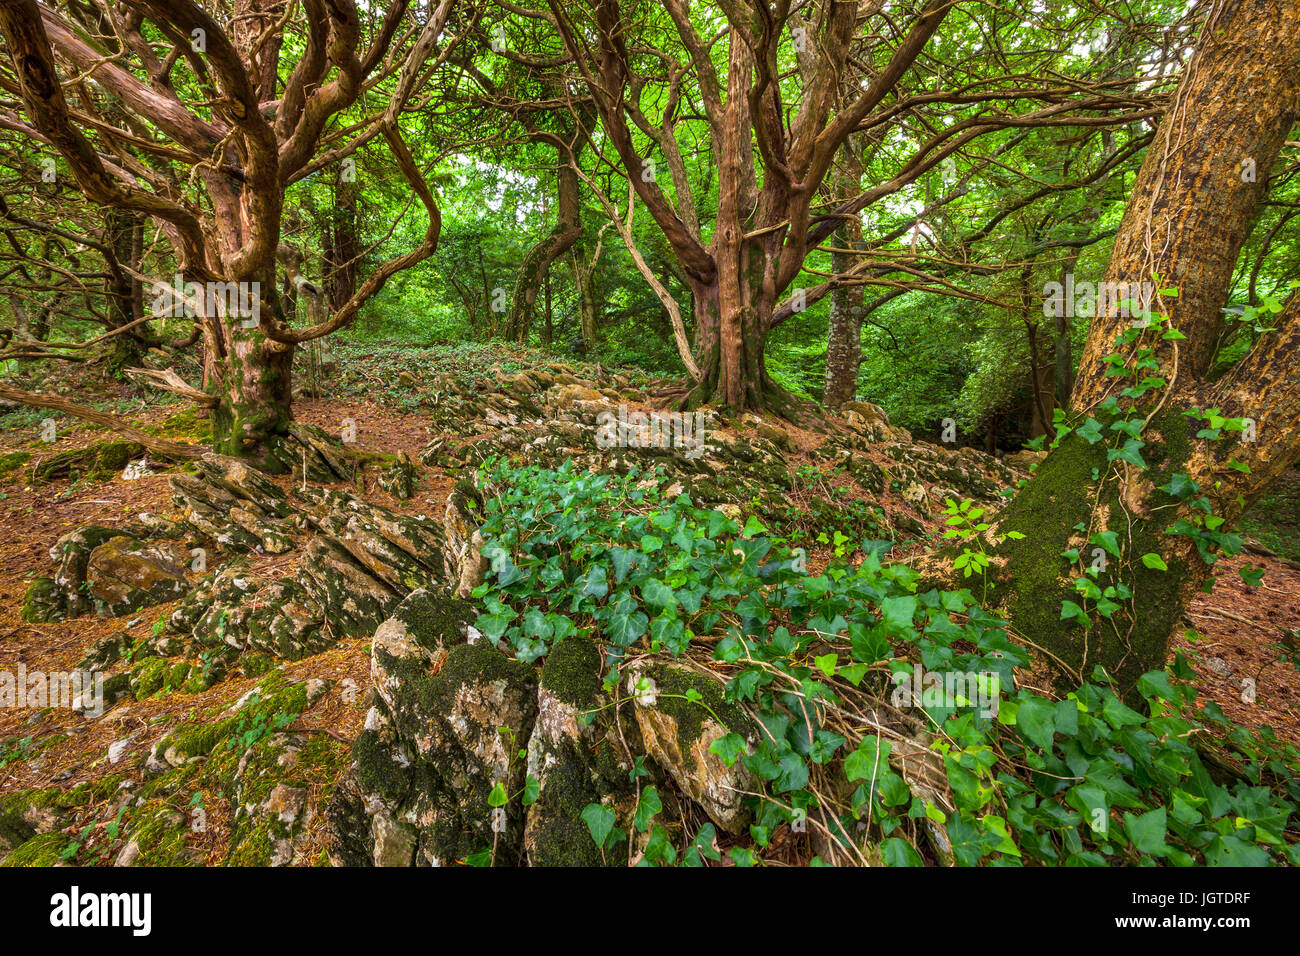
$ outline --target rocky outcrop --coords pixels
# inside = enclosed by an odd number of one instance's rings
[[[57,571],[51,578],[36,578],[29,587],[24,599],[23,618],[30,621],[56,621],[76,617],[93,611],[114,615],[126,614],[142,607],[174,600],[189,588],[184,569],[189,554],[181,543],[168,541],[153,543],[143,538],[145,530],[139,523],[120,528],[112,528],[90,525],[61,536],[50,551],[50,558],[58,563]]]
[[[800,448],[794,434],[781,422],[749,413],[726,423],[709,410],[687,416],[649,408],[648,383],[616,375],[584,380],[569,366],[551,365],[503,377],[485,394],[447,379],[441,383],[433,416],[436,436],[417,456],[424,465],[451,470],[472,469],[492,457],[523,457],[536,464],[557,466],[567,460],[580,467],[610,473],[660,468],[702,507],[739,506],[781,530],[804,515],[835,515],[847,535],[923,535],[927,527],[912,515],[935,516],[947,497],[966,498],[995,505],[1023,473],[973,449],[915,443],[907,431],[892,425],[883,409],[869,402],[849,402],[840,409],[839,429],[828,436],[811,457],[842,471],[873,499],[903,501],[909,508],[889,517],[887,533],[868,513],[853,521],[830,491],[835,485],[824,477],[800,483],[791,459]],[[792,498],[798,498],[803,507],[791,509]]]
[[[657,665],[650,671],[660,693],[631,696],[605,687],[601,649],[589,640],[573,636],[554,646],[539,669],[500,651],[470,625],[475,611],[445,587],[414,592],[374,633],[371,661],[375,692],[364,730],[353,746],[354,774],[338,788],[328,812],[332,860],[339,865],[443,865],[475,858],[498,865],[601,865],[609,862],[592,840],[581,813],[590,803],[606,805],[624,828],[629,830],[638,791],[632,768],[640,765],[648,783],[693,800],[723,830],[742,833],[752,817],[741,796],[758,788],[741,761],[729,768],[708,749],[717,738],[734,732],[753,737],[756,728],[740,708],[723,702],[718,682],[677,664]]]
[[[433,519],[400,515],[341,492],[306,488],[307,505],[294,519],[314,532],[293,575],[272,578],[255,571],[242,559],[226,564],[196,589],[168,619],[167,633],[192,639],[197,646],[227,649],[230,660],[246,651],[256,651],[292,661],[319,652],[343,637],[370,634],[410,591],[447,578],[441,524]]]
[[[399,453],[396,459],[381,475],[379,479],[379,486],[399,500],[406,500],[412,497],[416,480],[416,474],[414,464],[405,451]]]
[[[63,478],[75,479],[88,477],[97,478],[111,477],[125,468],[129,462],[145,453],[144,446],[128,441],[109,441],[53,454],[34,464],[31,470],[32,482],[45,482]]]

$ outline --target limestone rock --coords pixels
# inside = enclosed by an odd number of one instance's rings
[[[172,542],[148,544],[127,536],[117,536],[96,547],[89,557],[86,578],[89,592],[93,599],[110,614],[119,616],[130,613],[140,608],[173,601],[190,590],[183,570],[189,555],[183,546]]]
[[[715,741],[733,732],[755,743],[757,728],[740,708],[723,701],[719,683],[678,663],[650,665],[641,671],[654,682],[655,694],[636,698],[635,715],[646,750],[688,796],[697,801],[719,828],[732,833],[743,833],[752,819],[752,811],[744,803],[743,793],[759,791],[761,785],[741,759],[729,767],[708,749]],[[693,688],[704,698],[698,703],[681,699]]]
[[[396,461],[389,468],[384,471],[379,480],[379,485],[399,500],[408,500],[413,494],[416,477],[413,463],[407,453],[403,451],[398,454]]]

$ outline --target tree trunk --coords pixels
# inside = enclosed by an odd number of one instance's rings
[[[764,345],[772,309],[770,301],[765,304],[759,265],[743,270],[720,256],[719,282],[708,286],[697,285],[693,288],[696,337],[696,358],[702,375],[701,380],[686,399],[691,408],[711,401],[738,410],[783,412],[792,404],[792,398],[767,375],[764,358]]]
[[[1218,382],[1203,380],[1213,358],[1231,277],[1275,157],[1300,110],[1300,8],[1290,0],[1228,0],[1210,11],[1195,55],[1146,156],[1115,242],[1106,280],[1117,283],[1146,283],[1154,273],[1179,295],[1158,295],[1151,307],[1160,320],[1138,331],[1120,309],[1098,306],[1072,397],[1075,429],[1059,443],[985,536],[993,557],[986,599],[1008,613],[1015,628],[1043,650],[1069,681],[1088,678],[1099,664],[1128,692],[1143,673],[1166,663],[1170,635],[1179,627],[1188,604],[1210,576],[1217,548],[1231,524],[1300,453],[1300,300],[1292,299],[1271,331]],[[1247,419],[1236,432],[1187,416],[1193,409],[1219,409],[1222,417]],[[1115,421],[1137,423],[1139,444],[1126,446],[1144,465],[1110,455],[1107,450],[1123,451],[1131,437],[1109,427]],[[1099,598],[1080,595],[1078,583],[1131,589]],[[1120,356],[1122,373],[1107,375],[1112,352]],[[1010,531],[1024,536],[997,542]],[[1079,606],[1087,622],[1069,610]]]
[[[360,251],[357,220],[360,185],[354,180],[338,182],[335,187],[335,205],[328,218],[326,245],[323,256],[325,268],[324,283],[329,308],[332,312],[340,310],[355,293],[357,286],[357,261]]]
[[[286,434],[291,420],[293,345],[276,342],[266,337],[256,325],[247,329],[242,316],[209,315],[204,321],[205,363],[205,390],[219,398],[211,414],[214,450],[222,454],[251,459],[275,470],[274,448]],[[260,284],[262,302],[283,314],[282,300],[274,286],[275,268],[266,269]]]
[[[1055,402],[1058,407],[1067,407],[1074,385],[1075,371],[1072,346],[1072,328],[1068,310],[1060,309],[1054,318],[1054,339],[1053,348],[1054,390]],[[1080,254],[1079,250],[1075,250],[1063,263],[1060,282],[1064,288],[1067,276],[1072,274]]]
[[[557,190],[557,222],[546,237],[532,247],[524,259],[518,272],[505,325],[506,337],[522,343],[527,337],[539,289],[551,263],[568,251],[581,236],[582,230],[577,174],[568,161],[568,154],[562,151],[556,166]]]
[[[598,305],[594,290],[595,261],[590,267],[585,266],[580,256],[574,254],[573,259],[573,268],[577,293],[581,335],[585,350],[590,353],[594,351],[598,344]]]
[[[826,408],[836,408],[856,398],[858,377],[861,361],[861,331],[863,292],[861,286],[845,285],[837,288],[831,293],[823,404]],[[861,191],[861,162],[850,141],[842,152],[844,164],[835,180],[835,195],[851,197]],[[861,220],[854,216],[847,220],[837,233],[834,243],[837,247],[849,248],[861,238]],[[847,273],[855,263],[851,254],[835,251],[832,255],[832,272]]]
[[[112,251],[115,262],[110,262],[107,283],[107,313],[109,330],[128,325],[143,314],[140,296],[140,284],[124,267],[139,271],[138,251],[138,234],[144,219],[138,214],[123,209],[108,209],[105,219],[105,242]],[[110,349],[108,367],[114,378],[125,379],[124,369],[138,367],[141,363],[143,341],[140,332],[133,330],[113,336],[109,341]]]
[[[1047,434],[1051,431],[1055,405],[1053,368],[1044,359],[1042,348],[1041,325],[1036,319],[1025,319],[1028,356],[1031,414],[1031,438]]]

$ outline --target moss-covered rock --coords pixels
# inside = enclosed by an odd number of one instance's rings
[[[124,468],[133,459],[144,455],[145,449],[137,443],[128,441],[111,441],[58,453],[44,459],[32,468],[32,481],[45,482],[65,477],[74,479],[83,477],[100,478],[110,477]]]
[[[132,809],[125,825],[126,844],[116,858],[115,865],[155,867],[160,866],[196,866],[204,864],[202,855],[196,848],[191,846],[194,824],[167,799],[159,798],[150,800]]]
[[[22,620],[31,623],[47,623],[63,620],[67,614],[66,594],[53,579],[48,577],[37,577],[31,581],[24,594],[21,611]]]
[[[1177,411],[1161,414],[1144,433],[1147,444],[1142,453],[1151,470],[1127,481],[1099,478],[1108,471],[1105,442],[1092,445],[1072,432],[1044,460],[1032,478],[1002,513],[993,532],[1000,536],[1017,531],[1021,537],[1004,539],[995,546],[986,604],[1003,609],[1017,629],[1049,652],[1066,688],[1091,677],[1095,666],[1102,666],[1124,692],[1131,692],[1142,673],[1165,664],[1169,638],[1181,620],[1186,592],[1196,592],[1207,570],[1188,541],[1165,534],[1174,519],[1178,500],[1158,489],[1188,465],[1194,423]],[[1108,564],[1096,581],[1102,587],[1122,581],[1136,598],[1108,620],[1093,612],[1090,627],[1062,617],[1063,600],[1081,601],[1073,583],[1082,573],[1062,552],[1075,547],[1090,562],[1094,546],[1088,537],[1104,531],[1115,531],[1123,545],[1123,561],[1107,554]],[[1149,569],[1138,557],[1148,553],[1162,555],[1168,570]]]
[[[534,667],[511,659],[483,640],[467,644],[469,607],[446,592],[427,592],[409,597],[398,612],[378,629],[371,646],[377,696],[353,750],[359,796],[372,820],[367,843],[375,863],[388,866],[414,856],[423,864],[447,865],[495,845],[498,862],[515,861],[522,855],[523,808],[517,799],[500,808],[489,805],[489,795],[498,784],[510,795],[523,789],[526,762],[519,756],[531,732],[537,705],[537,681]],[[335,819],[355,818],[356,809],[341,804],[330,812]]]
[[[31,459],[31,452],[23,451],[17,451],[4,454],[0,454],[0,478],[5,478],[14,472]]]
[[[733,732],[753,743],[757,738],[757,726],[742,708],[724,700],[720,682],[677,663],[657,663],[634,669],[628,680],[635,688],[643,677],[651,682],[649,688],[634,691],[636,721],[646,750],[684,792],[699,804],[719,827],[733,833],[743,832],[752,819],[752,810],[744,801],[743,794],[760,791],[760,783],[741,760],[729,767],[709,748],[717,740]]]
[[[629,778],[630,763],[622,752],[620,736],[613,722],[613,710],[605,707],[601,678],[601,655],[593,641],[572,636],[555,645],[545,658],[538,698],[538,714],[528,744],[528,775],[538,782],[537,800],[527,809],[525,840],[528,862],[535,866],[598,866],[606,862],[580,815],[588,804],[605,802],[622,811],[620,822],[625,827],[635,802],[635,788]]]
[[[61,865],[64,853],[71,840],[66,834],[55,832],[35,836],[13,849],[0,865],[7,867],[48,867]]]

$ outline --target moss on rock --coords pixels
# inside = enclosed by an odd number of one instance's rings
[[[39,834],[18,846],[3,860],[0,866],[11,867],[44,867],[55,866],[61,862],[63,852],[68,846],[70,842],[68,835],[58,832]]]

